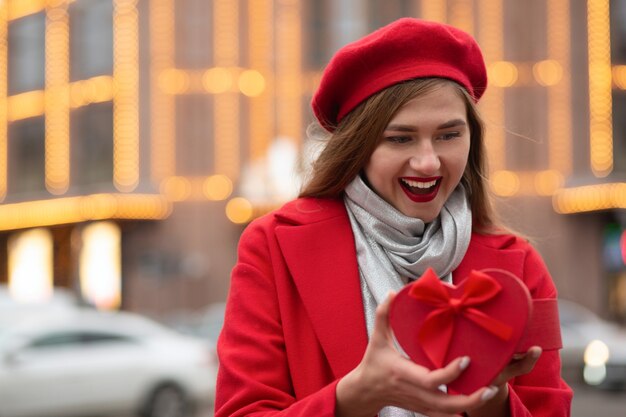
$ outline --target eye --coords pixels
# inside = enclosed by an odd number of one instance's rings
[[[388,136],[384,139],[388,142],[401,144],[409,142],[411,139],[411,137],[409,136]]]
[[[457,131],[452,131],[454,132],[447,132],[440,135],[437,139],[444,141],[447,141],[452,140],[461,136],[461,133]]]

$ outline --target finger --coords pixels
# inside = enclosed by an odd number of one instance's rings
[[[423,382],[426,387],[432,389],[438,388],[439,386],[447,384],[458,378],[465,369],[469,366],[471,361],[469,356],[464,356],[455,359],[443,368],[436,369],[423,376],[422,377]]]
[[[512,378],[521,375],[526,374],[532,371],[542,353],[542,349],[537,346],[533,346],[524,354],[518,359],[511,362],[493,382],[494,385],[501,385],[507,382]]]
[[[482,406],[496,395],[498,391],[497,387],[492,386],[482,388],[469,395],[449,395],[442,392],[432,393],[430,397],[424,398],[422,401],[429,411],[428,415],[431,416],[437,413],[445,415],[452,415],[461,413],[470,410],[478,408]]]
[[[376,334],[380,335],[384,335],[386,339],[389,332],[389,322],[388,317],[391,303],[397,294],[393,291],[390,291],[387,297],[383,303],[378,306],[376,310],[375,317],[374,331],[372,336],[373,338]]]

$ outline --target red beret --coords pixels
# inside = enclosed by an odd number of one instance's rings
[[[487,85],[487,77],[485,65],[479,46],[469,34],[449,25],[412,18],[402,18],[340,49],[333,57],[323,73],[320,84],[312,100],[312,107],[316,117],[322,126],[331,131],[336,127],[343,117],[370,96],[392,85],[415,78],[436,77],[451,79],[464,86],[476,102],[483,94]]]

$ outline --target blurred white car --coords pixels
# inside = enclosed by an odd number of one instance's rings
[[[563,347],[561,354],[563,373],[577,379],[582,379],[585,383],[607,389],[616,389],[626,387],[626,330],[616,324],[604,320],[588,309],[571,301],[559,299],[559,309]]]
[[[215,355],[203,341],[181,335],[143,317],[128,313],[114,312],[106,313],[77,307],[26,318],[13,325],[0,330],[0,417],[64,417],[94,415],[139,415],[149,417],[179,417],[188,415],[196,405],[213,400],[216,367]]]

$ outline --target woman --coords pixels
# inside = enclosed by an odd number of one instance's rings
[[[502,268],[522,278],[534,298],[556,298],[556,289],[539,255],[525,241],[498,229],[486,193],[483,128],[475,106],[487,84],[484,60],[473,38],[450,26],[405,17],[341,49],[327,67],[313,102],[314,115],[331,134],[299,199],[252,223],[241,237],[238,262],[233,271],[224,327],[218,346],[220,362],[215,409],[217,417],[255,415],[368,417],[373,416],[445,416],[463,414],[470,416],[568,416],[572,393],[561,379],[558,352],[533,347],[525,354],[516,356],[491,385],[468,395],[446,395],[439,387],[453,381],[472,363],[469,357],[458,358],[433,372],[408,360],[395,348],[387,317],[395,292],[410,280],[418,279],[431,266],[444,279],[456,283],[473,269]]]

